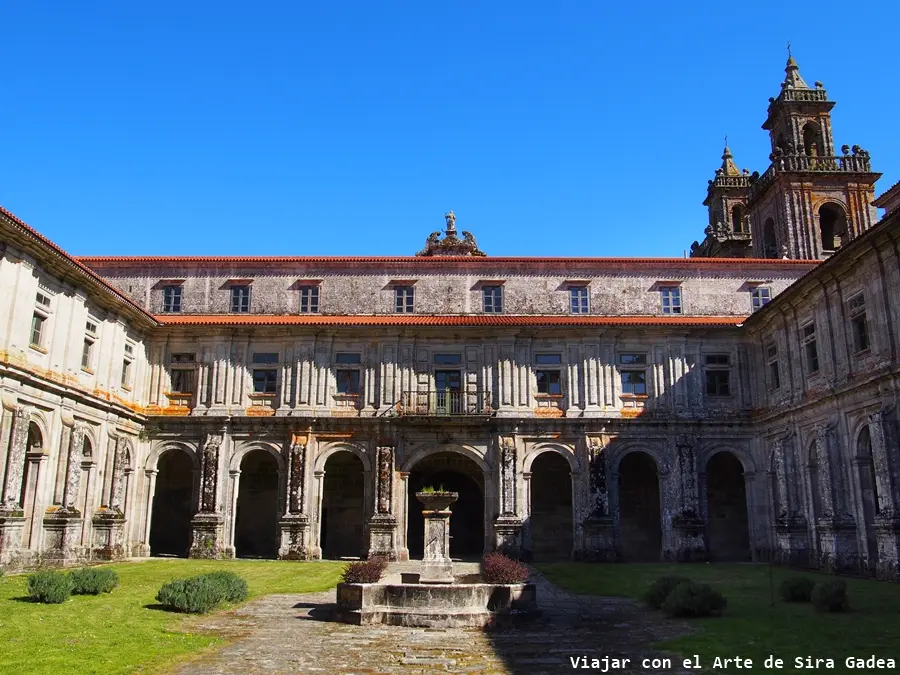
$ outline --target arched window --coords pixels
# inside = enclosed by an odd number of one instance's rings
[[[843,208],[835,204],[826,204],[819,208],[819,227],[821,238],[822,251],[827,252],[833,251],[841,247],[846,242],[847,232],[847,220]]]
[[[821,131],[819,125],[814,122],[808,122],[803,129],[803,142],[805,153],[810,157],[819,157],[823,155],[822,146]]]
[[[745,233],[746,231],[744,223],[744,210],[743,206],[739,204],[735,204],[732,208],[731,212],[732,226],[733,232],[738,233]]]
[[[763,230],[763,240],[764,256],[765,258],[774,259],[778,257],[777,242],[775,231],[775,224],[773,218],[768,218],[765,222]]]

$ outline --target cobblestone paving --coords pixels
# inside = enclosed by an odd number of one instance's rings
[[[576,596],[557,588],[535,571],[532,580],[538,585],[537,595],[543,616],[529,625],[491,632],[468,629],[421,629],[384,626],[354,626],[326,621],[330,605],[334,603],[336,591],[299,595],[273,595],[251,602],[236,611],[200,620],[192,630],[212,631],[238,637],[227,647],[173,670],[181,675],[242,675],[302,673],[410,675],[434,673],[493,675],[532,675],[571,672],[605,672],[601,669],[573,669],[570,658],[630,658],[628,666],[608,669],[617,675],[649,674],[686,675],[693,671],[681,669],[681,658],[673,657],[674,668],[661,670],[642,666],[642,659],[667,656],[648,648],[648,644],[691,632],[688,625],[648,612],[629,599]]]

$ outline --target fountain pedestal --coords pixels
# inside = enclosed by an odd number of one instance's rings
[[[425,523],[425,544],[420,583],[429,584],[449,584],[454,582],[452,563],[449,553],[449,522],[451,514],[449,506],[458,499],[458,492],[418,492],[415,497],[423,504],[423,515]]]

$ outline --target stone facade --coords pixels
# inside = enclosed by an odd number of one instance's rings
[[[784,227],[787,255],[760,259],[759,205],[789,198],[798,177],[785,169],[764,185],[736,167],[728,149],[707,197],[711,229],[691,259],[507,258],[483,254],[468,231],[457,237],[454,214],[416,256],[385,258],[71,258],[11,214],[0,210],[0,316],[8,317],[0,341],[0,564],[11,567],[152,555],[277,557],[296,560],[382,555],[398,560],[422,557],[426,548],[416,491],[429,486],[458,493],[449,527],[450,554],[465,559],[499,548],[527,559],[632,560],[770,560],[833,570],[865,571],[891,580],[900,576],[900,444],[897,347],[900,303],[888,289],[898,286],[900,215],[893,211],[874,227],[869,198],[877,173],[818,170],[802,174],[804,191],[855,180],[840,246],[833,251],[808,246],[820,211],[800,209]],[[830,156],[830,101],[807,87],[789,62],[787,84],[769,109],[772,133],[814,112],[824,136],[807,135],[819,158]]]

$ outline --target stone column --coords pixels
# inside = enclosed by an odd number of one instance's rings
[[[588,495],[587,516],[583,522],[584,541],[581,554],[582,560],[593,561],[614,562],[616,558],[615,535],[616,523],[610,508],[608,454],[607,450],[611,438],[591,436],[587,438],[588,458]]]
[[[516,495],[516,454],[515,437],[500,437],[499,442],[499,478],[498,491],[500,498],[500,512],[494,522],[494,541],[495,549],[512,557],[520,557],[522,553],[521,539],[522,521],[517,512]]]
[[[424,554],[420,582],[425,583],[452,583],[454,580],[452,568],[452,561],[449,554],[450,539],[449,530],[449,521],[452,514],[448,506],[458,498],[458,493],[448,492],[441,493],[417,493],[417,498],[423,504],[424,530]]]
[[[147,469],[145,472],[146,481],[145,482],[145,516],[142,549],[142,555],[149,556],[151,552],[149,543],[149,539],[153,515],[153,505],[155,493],[155,486],[158,470],[154,469]]]
[[[236,558],[236,549],[235,542],[236,538],[237,508],[241,470],[239,469],[231,469],[228,473],[230,481],[230,502],[228,512],[231,526],[227,528],[228,533],[225,547],[223,553],[223,558]]]
[[[83,521],[82,516],[77,507],[78,485],[80,476],[80,457],[84,440],[85,429],[80,425],[76,425],[74,418],[65,412],[62,417],[63,431],[61,438],[64,445],[60,448],[59,461],[64,462],[65,474],[62,497],[59,505],[48,509],[43,521],[45,535],[44,546],[44,556],[47,561],[60,565],[70,564],[80,557],[79,536]]]
[[[820,550],[818,564],[828,572],[846,571],[858,571],[860,567],[858,545],[854,518],[846,512],[843,473],[839,448],[837,444],[834,424],[822,424],[815,428],[816,469],[818,473],[818,489],[821,496],[822,513],[816,514]]]
[[[800,508],[801,500],[796,488],[797,479],[801,475],[797,472],[794,454],[794,432],[788,430],[773,441],[772,456],[775,482],[774,490],[776,495],[778,507],[775,516],[775,537],[776,549],[774,556],[776,561],[784,565],[802,566],[809,564],[809,539],[807,521]]]
[[[290,447],[287,453],[286,470],[287,474],[285,483],[287,488],[286,511],[280,522],[280,535],[281,543],[278,556],[283,559],[300,560],[308,560],[311,556],[308,541],[310,522],[305,507],[305,486],[307,449],[309,436],[294,434],[291,438]]]
[[[696,465],[696,453],[697,439],[684,433],[675,440],[677,477],[680,498],[677,504],[676,512],[672,519],[673,532],[675,536],[675,559],[680,562],[705,561],[708,557],[705,542],[706,523],[700,514],[698,490],[698,475]]]
[[[895,467],[889,448],[897,448],[896,424],[892,417],[890,408],[884,408],[869,416],[869,424],[878,500],[878,511],[875,518],[875,525],[878,554],[876,566],[876,576],[880,579],[900,582],[900,513],[898,513],[897,476]]]
[[[324,480],[325,470],[314,471],[314,476],[316,485],[315,506],[315,526],[314,533],[315,541],[311,555],[311,559],[319,560],[322,558],[321,537],[321,527],[322,505],[324,486]]]
[[[201,451],[200,474],[200,509],[192,520],[193,537],[189,557],[214,559],[221,558],[224,553],[224,517],[219,507],[220,450],[225,434],[223,429],[216,434],[208,434]]]
[[[19,564],[22,550],[22,539],[25,522],[23,506],[20,502],[21,488],[24,474],[28,429],[32,409],[24,406],[8,406],[4,400],[3,407],[13,418],[3,484],[3,489],[0,502],[0,565],[13,568]]]
[[[101,506],[93,516],[93,538],[91,555],[94,560],[117,560],[126,557],[125,541],[125,492],[126,470],[130,468],[131,456],[127,439],[119,433],[115,438],[115,443],[110,481],[108,507]]]
[[[397,523],[393,508],[394,470],[395,456],[393,447],[385,445],[376,448],[375,487],[375,506],[374,513],[369,523],[370,545],[368,554],[370,558],[374,556],[384,557],[393,561],[399,558],[397,548]]]

